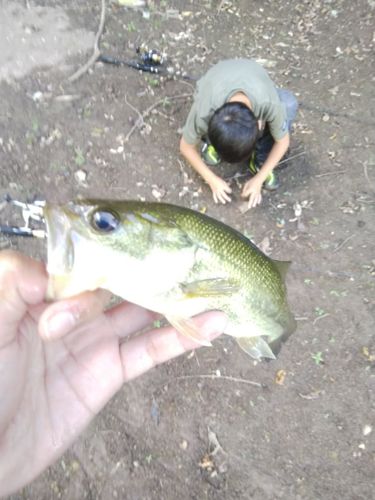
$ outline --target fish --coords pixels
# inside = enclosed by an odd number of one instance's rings
[[[228,321],[224,333],[234,337],[241,348],[254,359],[275,358],[283,342],[296,330],[296,322],[288,305],[285,281],[285,276],[290,263],[274,260],[267,256],[249,239],[233,228],[209,216],[185,207],[160,202],[122,201],[88,199],[74,201],[59,205],[47,203],[43,209],[48,241],[47,246],[48,298],[54,300],[66,298],[88,290],[103,288],[124,299],[161,314],[181,333],[202,345],[212,345],[203,339],[191,318],[197,314],[210,310],[221,310],[226,314]]]

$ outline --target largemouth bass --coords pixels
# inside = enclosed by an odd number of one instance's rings
[[[255,359],[274,358],[279,349],[281,340],[285,340],[295,329],[296,324],[288,306],[284,279],[289,263],[272,260],[264,254],[248,239],[239,232],[212,218],[189,209],[168,204],[128,201],[84,200],[58,206],[47,204],[43,209],[47,227],[48,247],[49,299],[62,299],[90,289],[104,288],[129,301],[163,314],[177,330],[205,345],[190,318],[201,312],[214,309],[224,311],[229,318],[225,333],[234,337],[242,349]]]

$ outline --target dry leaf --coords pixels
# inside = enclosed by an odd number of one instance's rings
[[[284,382],[286,377],[286,371],[282,369],[281,369],[277,371],[275,378],[275,383],[279,385],[283,385]]]

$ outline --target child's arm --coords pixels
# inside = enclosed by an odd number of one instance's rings
[[[275,140],[274,144],[265,162],[257,174],[247,182],[245,184],[242,191],[242,197],[249,197],[249,208],[252,208],[261,203],[262,198],[261,193],[262,186],[268,176],[277,165],[287,151],[290,143],[290,137],[288,132],[283,138],[277,141]]]
[[[232,191],[228,183],[214,173],[203,161],[196,147],[186,142],[184,138],[181,136],[180,145],[180,151],[183,156],[199,175],[201,175],[210,187],[212,191],[215,203],[220,202],[224,204],[231,201],[231,199],[229,195]]]

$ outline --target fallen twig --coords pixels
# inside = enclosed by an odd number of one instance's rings
[[[215,433],[208,427],[208,433],[209,449],[209,453],[212,457],[216,455],[218,451],[221,451],[224,455],[228,455],[228,454],[223,448],[218,440],[218,439]]]
[[[346,171],[348,170],[335,170],[337,171],[328,172],[316,175],[314,176],[317,178],[318,178],[331,175],[335,175],[348,172]]]
[[[374,189],[373,184],[370,179],[368,175],[368,169],[367,171],[368,163],[366,160],[364,163],[363,161],[364,174],[369,186],[372,190]]]
[[[254,386],[256,387],[263,388],[264,386],[263,384],[246,379],[237,378],[235,377],[227,376],[212,374],[203,374],[201,375],[188,375],[176,377],[174,380],[178,380],[201,379],[209,379],[214,380],[218,379],[239,383],[241,383]]]
[[[320,320],[329,316],[330,316],[330,313],[326,313],[322,315],[315,318],[313,322],[313,324],[314,326],[316,322]]]
[[[277,166],[278,166],[296,158],[302,156],[306,154],[303,150],[302,152],[298,153],[278,162]]]
[[[186,94],[181,94],[174,96],[168,96],[161,99],[150,106],[146,110],[141,113],[135,108],[125,99],[125,102],[134,110],[139,114],[139,118],[133,126],[125,137],[124,142],[127,142],[136,129],[140,127],[144,122],[144,120],[152,111],[154,109],[160,105],[171,100],[175,100],[181,98],[191,97],[192,96],[191,92]]]
[[[333,251],[332,253],[334,253],[341,249],[347,242],[355,236],[354,234],[350,236],[345,239],[342,243],[337,246],[336,247]]]
[[[226,2],[226,0],[221,0],[221,1],[217,9],[217,12],[220,13],[223,9],[224,6]]]
[[[94,50],[92,55],[88,61],[72,75],[67,79],[71,82],[73,82],[80,78],[83,74],[87,72],[92,65],[96,62],[101,53],[99,47],[99,42],[104,28],[105,18],[105,10],[106,6],[105,4],[105,0],[101,0],[101,15],[98,30],[95,37],[94,44]]]
[[[138,114],[138,118],[135,122],[133,127],[137,127],[139,128],[144,125],[144,119],[141,112],[135,107],[127,100],[127,96],[125,94],[124,99],[126,104],[134,111]],[[129,132],[125,139],[126,142],[128,139],[128,134],[129,136],[131,135],[130,132]],[[132,132],[133,128],[131,131]]]
[[[318,399],[322,391],[317,391],[309,394],[304,395],[306,394],[298,393],[298,395],[302,398],[308,400],[313,400]]]

